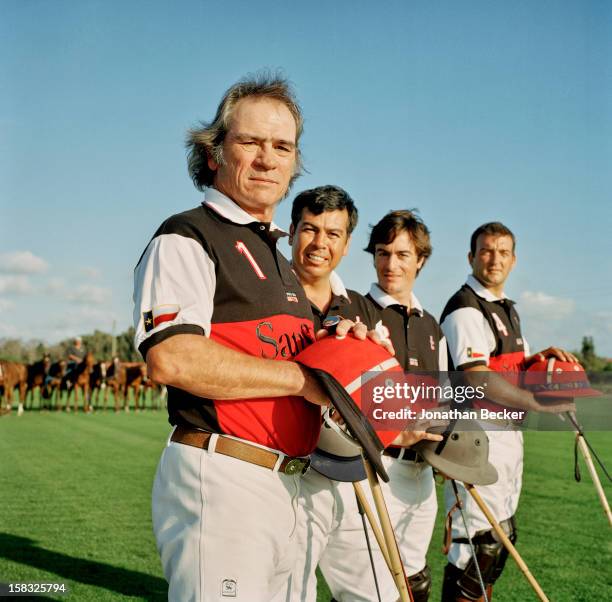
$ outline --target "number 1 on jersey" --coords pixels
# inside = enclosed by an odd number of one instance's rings
[[[251,266],[259,278],[259,279],[264,280],[267,278],[246,246],[243,241],[237,241],[235,247],[237,251],[245,256],[251,265]]]

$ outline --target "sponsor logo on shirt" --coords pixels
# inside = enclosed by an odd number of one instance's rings
[[[261,348],[261,357],[268,359],[276,359],[279,355],[284,358],[293,357],[314,342],[311,330],[307,324],[302,324],[299,332],[284,332],[277,335],[274,331],[274,327],[272,323],[268,321],[263,321],[256,325],[256,336],[266,346]]]
[[[298,297],[296,293],[292,292],[286,292],[286,297],[288,302],[298,303]]]
[[[409,358],[409,365],[412,366],[418,367],[419,363],[417,358]]]

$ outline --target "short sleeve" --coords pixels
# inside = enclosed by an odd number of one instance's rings
[[[167,338],[176,334],[199,334],[209,336],[216,280],[214,263],[199,241],[179,234],[161,234],[152,239],[137,266],[134,273],[134,309],[135,345],[144,357],[149,348]]]
[[[479,365],[488,366],[489,355],[492,350],[487,332],[488,325],[485,321],[483,314],[477,309],[470,307],[462,307],[447,315],[440,326],[445,336],[450,356],[456,369],[465,369]]]
[[[439,342],[438,347],[438,363],[440,372],[448,372],[448,348],[446,339],[443,335]]]

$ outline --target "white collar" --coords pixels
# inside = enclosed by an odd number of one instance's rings
[[[204,203],[223,217],[237,224],[244,225],[261,221],[255,218],[243,209],[235,202],[215,188],[209,187],[204,190]],[[272,221],[270,225],[270,230],[278,230],[283,231]]]
[[[393,305],[403,305],[392,296],[385,292],[377,283],[372,283],[369,293],[376,303],[383,308]],[[410,305],[412,309],[416,310],[420,315],[423,315],[423,308],[415,294],[411,291]]]
[[[339,275],[333,270],[329,278],[332,294],[336,296],[341,296],[349,300],[349,297],[347,291]]]
[[[471,274],[467,278],[466,283],[477,295],[486,300],[492,302],[499,301],[508,297],[502,291],[502,296],[500,297],[495,296],[490,290],[485,287]]]

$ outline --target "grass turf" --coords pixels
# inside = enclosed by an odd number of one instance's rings
[[[14,414],[0,420],[0,582],[66,582],[70,588],[70,595],[32,598],[38,600],[165,600],[166,587],[153,540],[150,517],[150,490],[158,457],[169,429],[164,412],[73,414],[33,412],[18,419]],[[568,433],[527,433],[524,487],[518,515],[519,550],[551,600],[589,602],[611,599],[611,533],[585,468],[581,484],[573,482],[573,436]],[[536,599],[511,559],[495,591],[496,602]],[[440,512],[429,555],[435,585],[430,600],[439,600],[444,559],[440,552],[442,517]],[[609,432],[593,432],[590,439],[609,466],[612,462]],[[326,602],[331,596],[321,580],[318,602]]]

